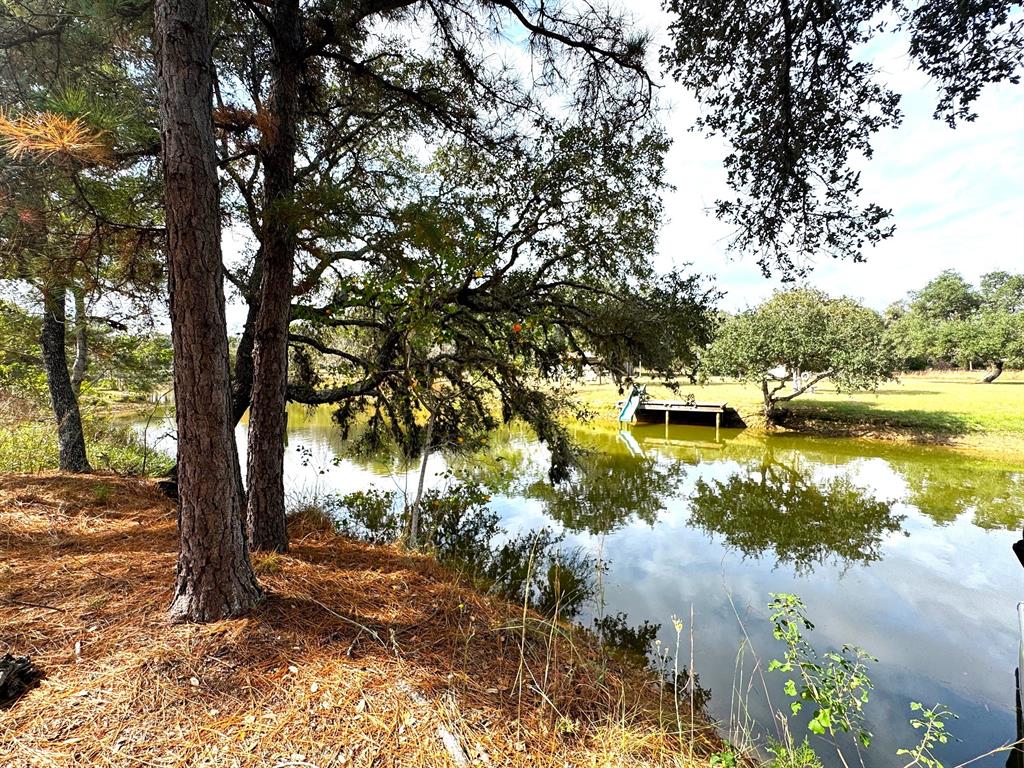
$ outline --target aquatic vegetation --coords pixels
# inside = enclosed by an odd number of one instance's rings
[[[946,721],[957,716],[941,703],[929,708],[916,701],[910,704],[911,711],[920,713],[912,717],[910,721],[913,728],[921,731],[920,741],[912,748],[899,748],[896,755],[910,758],[904,768],[920,765],[926,768],[943,768],[934,751],[940,745],[946,744],[952,736],[946,728]]]
[[[821,760],[810,745],[806,737],[800,742],[791,741],[787,743],[771,739],[765,748],[772,757],[766,762],[766,768],[821,768],[822,764]]]
[[[806,702],[815,708],[807,728],[815,734],[835,736],[837,731],[854,733],[865,747],[870,746],[872,735],[864,725],[864,707],[874,686],[867,672],[866,661],[878,661],[861,648],[845,644],[839,651],[829,651],[819,654],[805,638],[805,632],[815,627],[807,617],[804,602],[794,594],[773,594],[769,606],[774,637],[784,642],[786,647],[782,658],[769,661],[768,670],[795,675],[786,681],[784,691],[792,700],[790,707],[793,714],[799,714]]]
[[[353,492],[340,497],[328,496],[324,503],[329,506],[326,511],[334,520],[339,531],[353,538],[376,544],[386,544],[398,540],[402,533],[403,524],[401,517],[395,510],[395,493],[371,489]]]
[[[866,749],[872,745],[872,735],[865,725],[865,709],[874,686],[866,664],[878,660],[859,647],[844,644],[840,649],[818,653],[807,640],[806,633],[814,629],[802,600],[796,594],[773,594],[769,607],[774,637],[785,644],[783,658],[769,661],[768,670],[793,676],[786,680],[784,691],[791,700],[790,707],[792,715],[799,715],[805,703],[815,708],[806,728],[814,734],[828,737],[842,765],[851,765],[836,737],[839,732],[855,734],[860,746]],[[913,747],[899,747],[895,754],[908,760],[903,767],[944,768],[935,750],[952,739],[945,723],[957,717],[948,707],[940,703],[928,708],[916,701],[910,703],[910,726],[921,734]],[[772,755],[771,768],[802,768],[821,765],[821,761],[806,737],[799,743],[793,738],[788,717],[781,712],[776,714],[782,729],[782,740],[769,740],[768,750]],[[992,750],[990,754],[1012,749],[1011,743]],[[865,764],[858,748],[859,763]]]

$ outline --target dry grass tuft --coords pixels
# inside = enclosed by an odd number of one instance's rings
[[[165,615],[176,550],[175,511],[149,480],[49,475],[10,475],[0,481],[0,653],[30,654],[47,675],[40,685],[0,715],[0,766],[442,766],[454,764],[440,734],[452,736],[471,766],[700,766],[719,744],[710,725],[680,736],[658,718],[658,691],[647,673],[602,657],[588,636],[528,616],[524,630],[522,609],[477,593],[429,559],[397,549],[358,544],[316,526],[294,525],[291,553],[253,558],[269,596],[249,618],[204,625],[169,625]],[[93,490],[98,481],[108,488],[100,505]]]

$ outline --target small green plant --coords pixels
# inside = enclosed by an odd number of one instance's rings
[[[822,768],[821,760],[810,745],[806,737],[798,744],[789,739],[789,743],[777,741],[771,741],[766,747],[772,758],[766,762],[766,768]]]
[[[925,708],[920,702],[913,702],[909,705],[912,711],[920,714],[911,717],[910,725],[921,732],[920,742],[912,748],[899,748],[896,755],[910,758],[904,767],[921,766],[925,768],[943,768],[943,764],[937,759],[933,751],[936,746],[947,743],[951,736],[946,729],[945,720],[957,717],[942,704],[937,704],[930,708]]]
[[[377,544],[385,544],[394,542],[401,536],[402,522],[400,517],[395,511],[395,493],[372,489],[354,492],[332,500],[330,512],[334,513],[340,531],[349,536]]]
[[[783,658],[770,660],[767,670],[796,675],[785,681],[784,692],[794,700],[789,704],[793,715],[798,714],[806,702],[815,708],[807,729],[816,734],[835,736],[837,731],[854,733],[865,747],[870,746],[872,734],[864,726],[863,710],[873,686],[865,662],[877,661],[862,649],[846,644],[838,651],[829,651],[819,655],[804,637],[806,631],[813,630],[814,626],[807,617],[805,603],[796,595],[774,592],[769,606],[774,637],[787,645]]]
[[[101,483],[93,485],[91,490],[94,502],[98,505],[105,505],[110,499],[113,489],[110,485]]]
[[[254,569],[257,575],[263,576],[273,574],[279,572],[283,566],[283,557],[277,553],[262,553],[253,558]]]
[[[865,748],[870,746],[872,734],[864,727],[864,708],[873,685],[867,671],[866,662],[877,660],[858,647],[845,645],[840,650],[818,654],[805,639],[804,633],[815,628],[806,615],[806,607],[800,598],[790,593],[771,594],[770,611],[774,637],[785,642],[786,649],[782,659],[772,659],[767,669],[795,675],[785,681],[784,690],[791,699],[790,710],[796,716],[807,702],[816,707],[807,728],[815,734],[830,736],[843,764],[847,765],[835,737],[838,732],[853,733]],[[898,749],[896,755],[910,759],[902,768],[944,768],[933,751],[937,746],[947,743],[951,737],[946,728],[946,721],[957,716],[940,703],[926,709],[920,702],[913,702],[910,709],[916,714],[909,720],[913,728],[922,732],[915,747]],[[796,744],[790,733],[786,716],[780,715],[785,741],[774,741],[767,747],[774,758],[767,764],[772,768],[818,768],[821,764],[805,737],[801,744]]]
[[[726,749],[711,756],[709,763],[712,768],[737,768],[738,762],[736,753],[731,749]]]

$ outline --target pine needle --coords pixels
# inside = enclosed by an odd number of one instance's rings
[[[255,556],[267,599],[247,618],[204,625],[169,625],[166,618],[177,543],[174,507],[150,481],[113,476],[45,474],[0,476],[0,650],[31,656],[47,677],[0,717],[0,765],[218,767],[306,765],[421,768],[451,765],[456,743],[472,765],[517,768],[672,768],[705,766],[722,744],[704,718],[693,733],[679,734],[674,722],[659,722],[656,687],[649,672],[601,655],[592,637],[559,626],[572,635],[542,684],[551,633],[546,619],[532,613],[521,645],[520,609],[480,593],[426,557],[394,547],[369,546],[297,519],[291,524],[292,550],[287,554]],[[521,665],[529,672],[519,708],[513,680]],[[372,635],[398,640],[385,649]],[[687,759],[690,740],[696,743],[694,760]],[[95,494],[97,482],[110,490]]]
[[[0,109],[0,147],[10,155],[17,159],[27,156],[33,156],[44,160],[86,165],[103,163],[110,159],[110,149],[105,132],[96,130],[87,125],[81,116],[72,118],[47,111],[12,117]]]

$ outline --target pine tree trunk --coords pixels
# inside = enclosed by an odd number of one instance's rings
[[[76,396],[80,393],[81,384],[85,377],[88,367],[88,341],[85,308],[84,291],[77,287],[72,289],[75,306],[75,330],[76,354],[71,375],[71,384]]]
[[[232,378],[232,413],[234,424],[238,424],[250,405],[253,385],[253,353],[256,319],[259,307],[259,290],[263,256],[261,247],[256,256],[256,264],[249,281],[248,292],[246,298],[248,306],[242,333],[235,354],[234,374]]]
[[[60,470],[74,472],[91,472],[87,456],[81,418],[77,400],[68,370],[66,351],[66,289],[61,285],[43,286],[43,314],[41,336],[42,355],[53,411],[57,424]]]
[[[236,476],[238,460],[233,433],[220,237],[219,196],[211,105],[212,71],[207,0],[156,0],[155,31],[169,263],[169,283],[178,443],[179,557],[170,613],[175,620],[210,621],[247,613],[259,599],[260,590],[251,567],[244,528],[242,492]]]
[[[302,41],[298,0],[274,0],[272,22],[276,31],[270,68],[271,78],[268,106],[270,122],[263,139],[264,182],[263,263],[253,349],[253,381],[249,420],[247,521],[251,546],[255,549],[283,552],[288,549],[284,496],[283,464],[287,424],[286,401],[288,357],[288,336],[296,236],[294,200],[296,138],[300,57]]]

